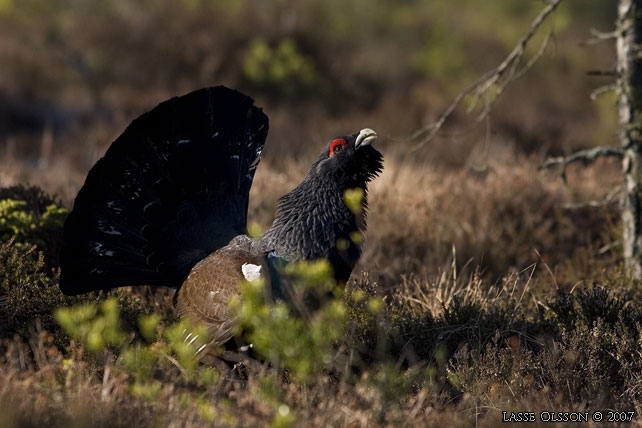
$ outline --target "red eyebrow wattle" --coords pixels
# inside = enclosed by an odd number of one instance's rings
[[[336,139],[332,141],[330,145],[330,150],[329,155],[330,157],[334,155],[336,147],[339,145],[340,145],[345,148],[347,145],[347,141],[344,139]]]

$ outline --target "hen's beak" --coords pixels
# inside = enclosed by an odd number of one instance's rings
[[[373,141],[377,139],[377,135],[375,131],[369,128],[365,128],[360,131],[356,139],[355,144],[355,151],[361,147],[370,145]]]

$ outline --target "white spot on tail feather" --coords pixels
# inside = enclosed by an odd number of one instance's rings
[[[90,251],[94,254],[102,257],[103,256],[112,257],[115,253],[114,251],[110,250],[106,250],[102,244],[98,242],[92,241],[94,242],[90,242]]]
[[[253,281],[257,279],[261,276],[261,266],[253,264],[248,263],[244,263],[242,266],[242,271],[244,276],[247,281]]]
[[[113,225],[108,224],[108,222],[102,219],[98,221],[98,227],[103,233],[111,235],[121,235],[121,234],[118,230],[117,231]]]
[[[107,204],[107,208],[112,209],[116,214],[120,214],[121,213],[123,209],[118,201],[109,201]]]

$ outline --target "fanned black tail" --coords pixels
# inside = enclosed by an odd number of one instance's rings
[[[246,230],[249,191],[268,131],[268,119],[249,97],[230,89],[221,86],[199,90],[184,96],[168,100],[135,120],[111,146],[104,157],[91,169],[64,227],[64,244],[61,254],[61,272],[60,287],[64,294],[76,294],[128,285],[152,285],[179,286],[194,264]]]

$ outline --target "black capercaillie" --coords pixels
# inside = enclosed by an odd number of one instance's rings
[[[332,139],[324,148],[301,183],[279,200],[275,219],[271,227],[256,241],[247,236],[247,213],[250,189],[268,131],[268,118],[248,97],[236,91],[221,86],[199,90],[164,102],[132,122],[90,171],[64,227],[64,244],[61,253],[60,287],[63,293],[72,295],[130,285],[153,285],[177,288],[176,305],[180,315],[208,325],[212,345],[222,344],[232,336],[234,321],[228,310],[229,298],[239,293],[240,280],[257,275],[268,260],[329,260],[337,280],[346,282],[361,253],[360,245],[349,238],[354,231],[365,232],[365,207],[367,203],[367,184],[382,170],[382,155],[370,145],[377,135],[370,129]],[[344,202],[344,191],[353,188],[363,188],[363,215],[357,216]]]

